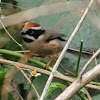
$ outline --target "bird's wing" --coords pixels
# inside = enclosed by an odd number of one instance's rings
[[[47,31],[46,34],[47,35],[45,41],[48,42],[55,39],[58,39],[62,41],[66,41],[62,38],[64,35],[64,34],[53,31],[49,30],[45,30]]]

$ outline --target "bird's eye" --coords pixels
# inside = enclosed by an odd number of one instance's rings
[[[33,35],[34,33],[34,31],[30,31],[32,32],[29,34]]]
[[[29,29],[26,33],[31,36],[33,36],[34,32],[32,29]]]

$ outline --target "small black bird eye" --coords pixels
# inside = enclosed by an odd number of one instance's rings
[[[31,36],[33,36],[34,32],[32,29],[28,29],[30,30],[26,31],[26,35],[27,34]]]

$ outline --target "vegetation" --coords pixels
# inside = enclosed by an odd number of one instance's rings
[[[69,1],[63,0],[10,0],[2,0],[0,13],[0,98],[3,100],[20,100],[18,99],[25,100],[38,100],[43,92],[43,90],[45,86],[53,66],[55,65],[56,60],[51,63],[49,68],[48,71],[44,69],[45,64],[52,58],[48,57],[43,58],[37,57],[30,58],[26,65],[25,64],[17,63],[19,59],[25,55],[23,54],[29,50],[25,47],[25,46],[21,37],[20,34],[21,29],[25,22],[32,21],[36,22],[43,26],[43,28],[58,31],[65,34],[65,39],[68,40],[88,5],[91,0],[67,0]],[[91,49],[95,49],[96,50],[100,48],[100,27],[99,23],[100,11],[99,12],[100,7],[99,0],[95,0],[92,5],[91,4],[90,10],[87,14],[87,15],[83,22],[76,35],[72,41],[71,45],[79,46],[80,47],[80,51],[79,53],[75,52],[66,52],[55,74],[47,92],[45,96],[45,100],[53,100],[59,96],[62,92],[74,82],[78,80],[78,76],[80,72],[84,66],[88,62],[92,55],[87,55],[82,53],[82,48],[87,47]],[[90,81],[85,84],[89,84],[85,86],[83,86],[77,91],[75,92],[74,96],[71,97],[71,100],[99,100],[100,96],[100,79],[99,74],[96,73],[90,70],[94,68],[99,68],[100,71],[99,65],[100,59],[99,54],[100,56],[100,49],[97,53],[98,57],[93,57],[95,58],[90,64],[89,62],[89,66],[85,72],[85,73],[89,71],[88,75],[91,75],[91,73],[95,73],[90,77]],[[17,68],[16,72],[18,72],[14,76],[14,78],[9,77],[13,71],[14,68]],[[86,77],[86,74],[84,74],[84,77]]]

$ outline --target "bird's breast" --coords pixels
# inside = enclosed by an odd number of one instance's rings
[[[36,54],[44,56],[51,55],[59,53],[62,49],[62,48],[61,44],[57,41],[55,40],[51,40],[53,41],[45,42],[41,42],[39,41],[37,42],[25,43],[28,49],[34,54]]]

